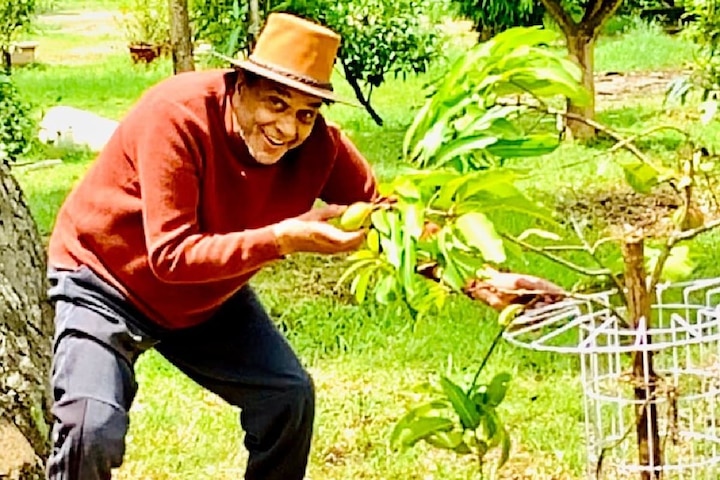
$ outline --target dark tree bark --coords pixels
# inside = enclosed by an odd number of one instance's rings
[[[657,375],[654,369],[652,352],[646,352],[647,358],[647,365],[642,351],[635,351],[632,358],[633,366],[633,381],[637,443],[639,464],[646,467],[652,466],[658,467],[663,465],[657,413]],[[627,292],[627,302],[628,320],[635,329],[639,328],[640,320],[645,319],[646,325],[650,328],[651,320],[651,298],[647,289],[647,277],[644,261],[644,243],[642,239],[630,240],[623,244],[622,251],[625,267],[625,284]],[[640,476],[642,480],[661,479],[661,471],[657,469],[654,473],[642,472]],[[653,340],[647,336],[643,339],[648,346]]]
[[[170,16],[170,32],[174,74],[182,72],[194,70],[193,52],[187,0],[169,0]]]
[[[589,0],[582,18],[578,21],[574,20],[568,12],[563,8],[561,0],[540,0],[552,17],[558,24],[565,37],[569,54],[579,65],[583,72],[582,82],[590,94],[591,102],[586,106],[568,104],[568,112],[590,120],[594,119],[595,114],[594,67],[594,44],[604,24],[617,10],[623,0]],[[569,119],[567,123],[575,138],[586,139],[594,137],[597,132],[589,125],[581,121]]]
[[[43,245],[19,187],[6,164],[0,160],[0,478],[30,480],[44,478],[44,463],[49,450],[49,373],[51,361],[52,323],[52,309],[46,297],[47,287],[45,277],[46,263]]]

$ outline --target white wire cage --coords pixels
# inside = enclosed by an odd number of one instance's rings
[[[506,340],[528,349],[579,354],[584,405],[588,479],[621,479],[625,478],[715,480],[720,479],[720,306],[720,278],[661,285],[653,292],[652,319],[642,319],[636,327],[626,325],[624,310],[616,291],[576,297],[528,312],[517,318],[505,334]]]

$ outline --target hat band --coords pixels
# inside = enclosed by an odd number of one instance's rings
[[[311,77],[296,73],[278,66],[259,61],[251,56],[249,56],[248,61],[262,68],[270,71],[270,72],[284,76],[312,87],[323,89],[332,92],[333,88],[331,83],[323,82],[317,80]]]

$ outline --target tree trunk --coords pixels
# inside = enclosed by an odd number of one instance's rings
[[[248,44],[248,52],[252,51],[255,45],[261,29],[260,12],[259,0],[249,0],[249,13]]]
[[[7,164],[0,160],[0,478],[30,480],[44,478],[44,463],[50,447],[48,430],[50,425],[49,404],[49,373],[51,361],[51,344],[53,331],[51,306],[47,300],[45,275],[46,265],[43,245],[17,182],[11,175]]]
[[[593,120],[595,116],[594,62],[594,54],[595,38],[590,38],[585,34],[577,31],[567,36],[567,46],[570,57],[579,65],[582,71],[582,84],[590,95],[587,104],[579,106],[568,101],[567,109],[568,113],[580,116],[585,119]],[[580,120],[569,118],[568,125],[574,137],[582,140],[594,137],[596,133],[594,128]]]
[[[656,392],[657,386],[657,375],[654,370],[652,352],[635,351],[632,358],[633,368],[632,380],[634,392],[636,429],[639,465],[658,468],[655,472],[643,471],[640,476],[642,480],[661,479],[663,462],[658,425]],[[647,289],[647,278],[644,262],[644,243],[642,239],[627,240],[621,247],[625,266],[625,284],[627,291],[627,302],[628,320],[637,331],[641,326],[641,321],[644,322],[644,330],[652,327],[650,294]],[[653,339],[647,334],[643,340],[645,345],[650,345]]]
[[[174,74],[182,72],[194,70],[193,52],[187,0],[169,0],[170,14],[170,32]]]
[[[563,7],[563,0],[540,0],[547,11],[559,26],[565,37],[569,54],[578,62],[583,72],[583,83],[590,94],[590,101],[588,105],[582,107],[568,104],[568,112],[578,115],[586,119],[593,120],[595,113],[594,88],[594,44],[604,24],[617,10],[623,0],[590,0],[585,3],[585,9],[580,21],[576,21]],[[568,120],[568,126],[575,138],[586,139],[594,137],[596,133],[593,128],[579,120]]]

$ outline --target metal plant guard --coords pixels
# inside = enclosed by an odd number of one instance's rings
[[[584,398],[588,477],[603,479],[720,479],[720,278],[660,285],[656,288],[652,322],[642,322],[636,330],[622,322],[624,310],[616,291],[574,297],[555,304],[529,311],[517,318],[505,334],[505,339],[516,345],[534,350],[579,354]],[[650,465],[641,465],[638,456],[636,409],[639,401],[635,399],[634,389],[648,384],[647,374],[643,382],[632,375],[632,352],[640,352],[646,367],[651,357],[656,375],[655,392],[641,407],[654,403],[657,409],[657,425],[661,446],[661,461],[651,460]]]

